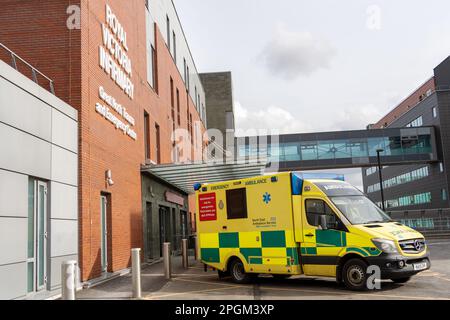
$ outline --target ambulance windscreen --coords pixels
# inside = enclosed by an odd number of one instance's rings
[[[351,185],[347,183],[339,182],[315,182],[315,185],[321,189],[326,195],[330,197],[343,196],[360,196],[364,194],[356,188]]]

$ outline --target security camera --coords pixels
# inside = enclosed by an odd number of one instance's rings
[[[114,181],[112,179],[112,174],[111,170],[107,170],[106,173],[106,180],[109,186],[113,186],[114,185]]]

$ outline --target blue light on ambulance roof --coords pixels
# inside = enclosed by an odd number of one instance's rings
[[[345,181],[345,179],[344,175],[331,173],[295,173],[301,175],[304,180],[323,179],[330,180],[334,180]]]
[[[293,195],[301,195],[302,193],[303,185],[303,181],[306,180],[320,179],[345,181],[344,175],[335,174],[329,173],[309,173],[293,172],[292,175],[292,191]]]
[[[200,190],[201,186],[201,183],[195,183],[194,186],[193,185],[195,191],[196,191]]]

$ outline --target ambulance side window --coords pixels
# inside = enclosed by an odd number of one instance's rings
[[[246,189],[244,188],[239,189],[227,190],[226,193],[227,219],[245,219],[248,217],[247,212],[247,208]]]
[[[305,201],[306,214],[307,220],[309,225],[314,226],[319,228],[321,220],[321,215],[326,215],[327,229],[335,229],[339,230],[345,228],[337,217],[333,211],[328,205],[327,203],[322,200],[316,199],[309,199]]]

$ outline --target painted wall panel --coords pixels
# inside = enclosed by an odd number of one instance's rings
[[[21,298],[25,296],[27,291],[27,270],[26,263],[18,263],[20,264],[15,264],[3,266],[0,266],[0,280],[1,288],[7,288],[7,290],[0,290],[0,300],[8,300],[12,299]]]
[[[2,170],[0,168],[0,216],[17,217],[28,217],[28,177],[24,175]]]
[[[50,179],[51,153],[51,144],[33,136],[8,126],[0,123],[0,146],[1,153],[0,162],[0,168],[18,172],[46,179]]]
[[[20,262],[24,262],[27,258],[27,244],[28,232],[27,225],[28,219],[22,218],[10,218],[0,217],[0,265],[10,264]]]
[[[67,220],[57,220],[51,219],[51,257],[63,256],[77,254],[78,250],[78,226],[77,221]]]
[[[78,159],[77,154],[71,152],[56,146],[52,145],[52,168],[51,180],[76,186],[78,185],[78,168],[77,170]]]
[[[77,122],[60,112],[52,108],[52,143],[67,149],[71,151],[76,153],[78,149],[78,129]]]
[[[50,107],[40,100],[8,81],[1,77],[0,78],[0,121],[37,136],[45,140],[50,141],[51,137],[51,111]]]
[[[67,185],[55,182],[51,182],[50,186],[51,196],[51,216],[54,220],[55,218],[59,219],[76,220],[78,219],[78,191],[77,187]]]

